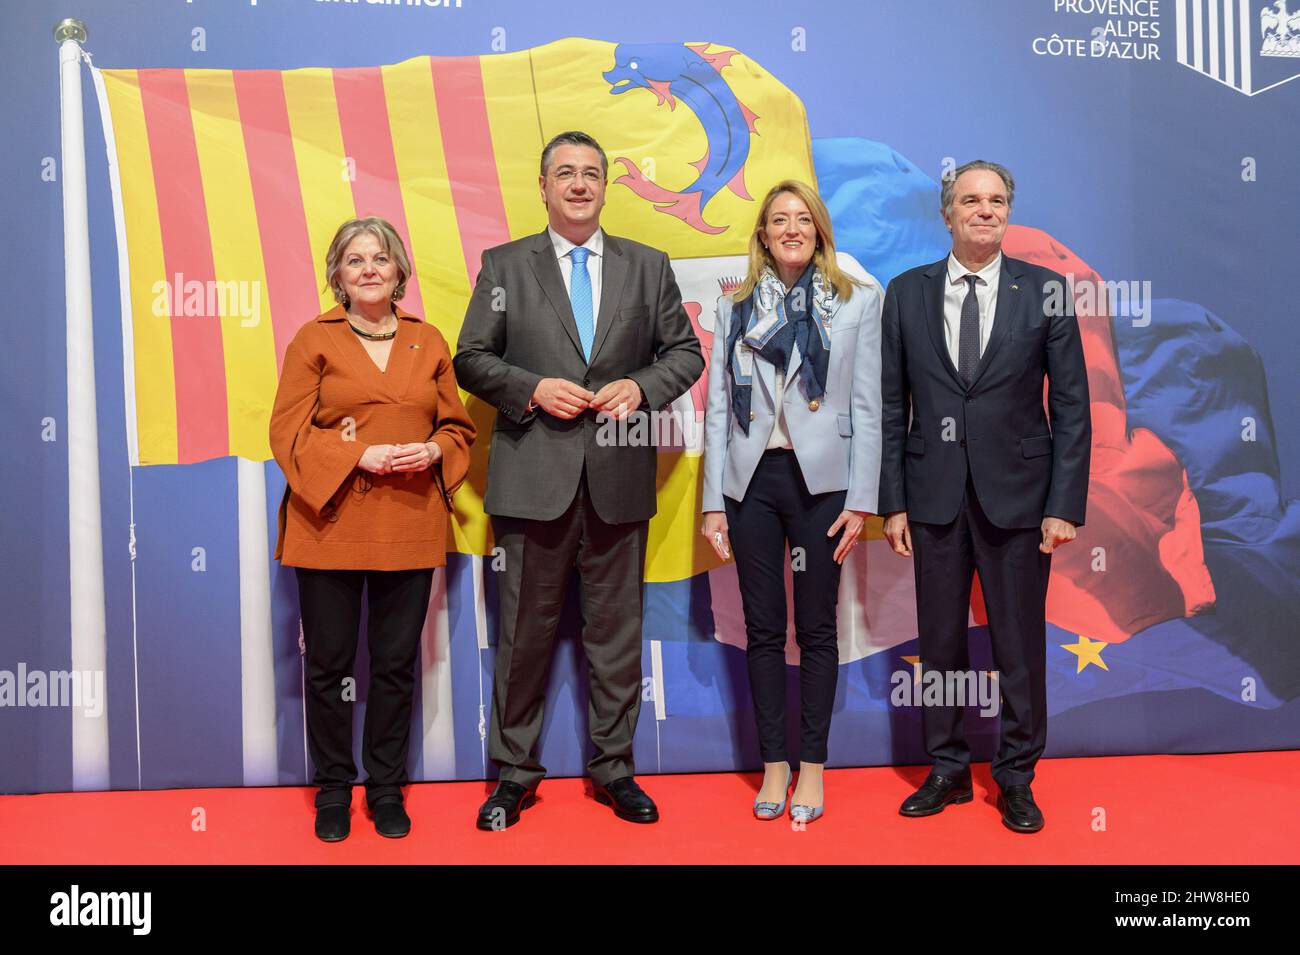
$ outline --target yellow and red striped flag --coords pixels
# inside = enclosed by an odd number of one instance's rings
[[[612,163],[604,227],[663,249],[675,260],[743,255],[761,195],[787,176],[814,182],[808,127],[801,102],[761,67],[733,49],[706,43],[626,45],[570,38],[530,50],[489,56],[423,57],[373,68],[273,70],[99,70],[117,213],[128,380],[128,420],[133,464],[190,463],[228,455],[269,460],[268,421],[284,349],[300,326],[334,303],[323,281],[324,253],[337,226],[354,215],[380,215],[393,223],[411,251],[414,271],[403,304],[455,341],[484,248],[542,230],[547,222],[537,186],[539,152],[548,138],[565,129],[585,129],[603,143]],[[482,535],[459,528],[459,548],[481,552]]]

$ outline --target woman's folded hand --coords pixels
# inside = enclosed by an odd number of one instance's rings
[[[433,441],[422,443],[412,443],[393,446],[392,465],[392,470],[396,472],[416,472],[425,470],[441,459],[442,454],[440,446]]]

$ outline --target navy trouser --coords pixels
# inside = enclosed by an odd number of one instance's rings
[[[763,453],[742,501],[724,498],[729,536],[736,562],[747,636],[747,661],[763,762],[787,761],[786,730],[786,662],[787,612],[785,570],[788,543],[792,557],[795,636],[800,652],[800,761],[824,764],[838,675],[837,602],[841,567],[832,558],[843,531],[832,538],[826,534],[845,506],[846,492],[809,493],[793,451],[777,449]]]
[[[978,572],[986,605],[994,663],[999,673],[1000,707],[1000,742],[991,767],[993,779],[1002,787],[1032,783],[1036,762],[1045,750],[1047,724],[1045,608],[1051,557],[1038,551],[1042,533],[1039,527],[1006,529],[995,526],[986,515],[968,478],[963,503],[954,522],[943,525],[910,522],[918,609],[919,650],[922,671],[963,672],[969,669],[967,624],[973,573]],[[963,706],[924,706],[921,717],[925,744],[935,771],[951,777],[966,772],[971,758],[963,727]]]

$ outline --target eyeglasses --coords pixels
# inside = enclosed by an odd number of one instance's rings
[[[552,173],[552,177],[556,182],[567,183],[572,182],[579,173],[571,167],[562,167]],[[601,171],[594,169],[583,169],[580,174],[585,183],[592,185],[603,182],[604,176]]]

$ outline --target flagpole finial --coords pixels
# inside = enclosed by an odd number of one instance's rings
[[[60,43],[70,39],[80,43],[85,43],[88,36],[87,28],[84,22],[75,18],[64,18],[54,28],[54,38]]]

